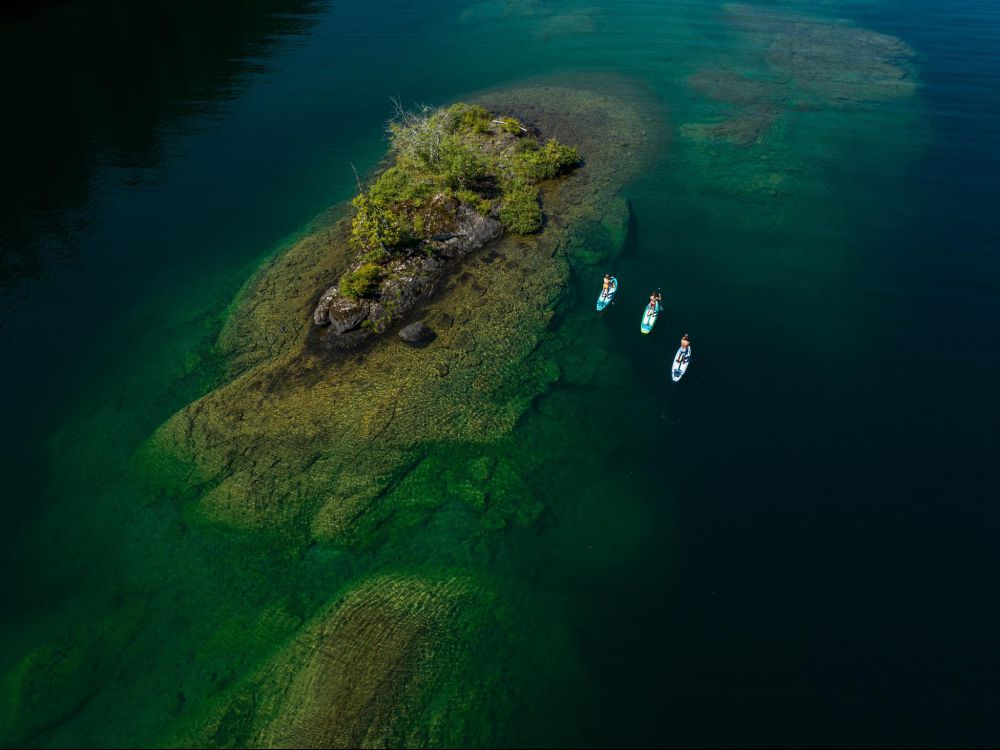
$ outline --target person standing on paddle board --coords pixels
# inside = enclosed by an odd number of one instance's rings
[[[650,297],[649,308],[650,312],[655,312],[657,307],[658,302],[662,299],[662,295],[658,292],[654,292]]]
[[[603,295],[607,295],[609,291],[611,283],[611,278],[610,274],[605,274],[603,284]]]
[[[681,364],[688,355],[689,357],[690,349],[690,341],[687,333],[682,335],[681,344],[681,348],[678,352],[676,360],[676,364]]]

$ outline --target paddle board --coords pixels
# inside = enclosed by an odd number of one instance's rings
[[[602,286],[602,291],[599,295],[596,305],[596,310],[601,311],[610,304],[617,290],[618,283],[616,277],[611,277],[607,293],[604,292]]]
[[[688,345],[686,352],[683,347],[679,348],[672,362],[672,380],[677,383],[683,376],[686,371],[691,359],[691,347]],[[678,363],[678,357],[682,359]]]
[[[658,301],[654,309],[650,309],[648,303],[645,308],[641,324],[641,331],[643,334],[647,334],[652,330],[661,309],[661,307]]]

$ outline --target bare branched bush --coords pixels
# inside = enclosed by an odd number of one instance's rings
[[[438,164],[441,157],[443,145],[448,133],[448,119],[436,108],[426,105],[417,105],[416,110],[407,110],[398,98],[393,98],[394,115],[388,122],[386,127],[391,145],[401,156],[427,168],[432,168]]]

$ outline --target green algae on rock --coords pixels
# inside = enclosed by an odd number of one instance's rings
[[[546,664],[572,664],[573,641],[567,632],[544,617],[546,603],[497,579],[460,570],[428,572],[414,571],[377,575],[354,586],[306,626],[284,650],[205,711],[205,718],[196,728],[182,729],[172,741],[179,745],[281,747],[439,747],[492,745],[499,736],[531,741],[523,726],[544,726],[544,680],[524,687],[524,692],[512,693],[507,686],[507,662],[517,658],[541,673],[553,671]],[[571,671],[560,678],[566,684],[579,677]]]
[[[329,544],[376,561],[377,577],[331,593],[333,603],[258,672],[246,675],[192,717],[175,741],[266,745],[346,743],[451,745],[517,736],[516,717],[544,705],[542,691],[555,692],[556,674],[540,674],[534,686],[508,685],[502,665],[513,644],[531,644],[538,629],[556,628],[540,659],[573,651],[558,630],[558,617],[543,625],[528,613],[540,610],[529,585],[483,574],[510,543],[505,534],[531,527],[546,510],[521,476],[541,455],[505,458],[497,452],[534,400],[556,381],[584,383],[598,374],[577,365],[572,349],[551,333],[573,267],[588,271],[621,250],[630,218],[627,203],[615,194],[643,164],[649,161],[659,122],[639,105],[641,95],[615,79],[632,98],[595,93],[577,80],[542,81],[476,98],[491,111],[511,112],[521,121],[579,147],[585,167],[540,187],[550,222],[536,235],[502,237],[485,253],[467,256],[421,315],[438,333],[430,347],[414,349],[391,337],[376,340],[359,356],[331,359],[310,347],[307,317],[296,331],[283,330],[273,322],[308,308],[318,268],[340,268],[350,254],[348,220],[332,220],[263,267],[234,308],[231,332],[259,321],[276,335],[222,338],[242,367],[231,382],[179,412],[153,438],[142,461],[171,495],[188,498],[191,518],[264,533],[290,550]],[[414,572],[407,566],[437,560],[433,569]],[[397,571],[387,561],[410,561]],[[532,652],[516,645],[519,659]]]

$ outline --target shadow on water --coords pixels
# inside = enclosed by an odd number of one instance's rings
[[[626,237],[621,256],[624,259],[629,259],[634,257],[638,252],[640,246],[639,237],[639,229],[635,214],[630,205],[629,218],[626,233]]]
[[[236,94],[246,76],[266,70],[266,56],[309,28],[326,3],[315,0],[205,4],[184,0],[124,3],[105,0],[94,4],[22,2],[0,8],[0,83],[5,93],[5,116],[0,123],[5,178],[0,210],[0,285],[42,275],[48,267],[76,255],[74,239],[92,220],[87,202],[103,167],[111,167],[134,171],[126,180],[142,183],[142,170],[160,164],[163,136],[190,115],[204,114]]]

